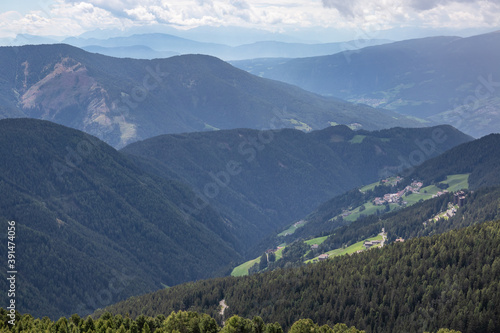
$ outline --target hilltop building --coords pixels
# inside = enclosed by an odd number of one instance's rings
[[[466,202],[466,195],[464,191],[459,191],[455,193],[454,194],[454,202],[453,200],[454,205],[458,205],[460,207],[464,206]]]
[[[374,246],[379,244],[383,242],[380,240],[374,240],[372,241],[365,241],[363,245],[364,245],[366,249],[369,249]]]
[[[327,259],[328,259],[329,255],[330,254],[324,253],[326,254],[322,254],[318,257],[319,261],[323,261]]]

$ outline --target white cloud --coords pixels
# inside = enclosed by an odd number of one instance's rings
[[[155,10],[150,9],[152,8],[147,8],[143,6],[139,6],[132,9],[126,9],[125,12],[133,19],[137,20],[141,22],[145,22],[156,23],[157,16],[154,14]]]
[[[354,0],[347,2],[340,0],[322,0],[323,6],[336,12],[347,20],[360,24],[370,22],[377,24],[382,24],[394,27],[402,26],[425,27],[462,28],[473,28],[489,26],[494,27],[500,23],[500,0],[413,0],[409,1],[395,0],[380,0],[375,2],[368,0]]]
[[[72,35],[95,29],[117,28],[123,29],[134,26],[164,24],[188,28],[204,25],[219,26],[234,26],[251,27],[276,31],[283,29],[320,26],[339,29],[366,30],[388,29],[395,27],[439,27],[462,28],[493,27],[500,25],[500,0],[349,0],[278,0],[274,1],[264,0],[88,0],[39,0],[44,4],[43,8],[35,8],[25,15],[10,11],[0,14],[0,37],[21,33],[61,35]]]

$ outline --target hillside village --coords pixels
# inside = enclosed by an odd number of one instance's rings
[[[414,181],[403,189],[395,193],[388,193],[381,197],[376,197],[373,201],[373,205],[383,205],[386,203],[402,203],[402,198],[405,194],[410,193],[408,194],[415,193],[419,193],[419,190],[423,187],[423,183],[418,181]],[[395,186],[403,179],[397,176]],[[386,183],[390,181],[386,179],[381,182]]]
[[[436,223],[440,221],[438,220],[444,219],[446,220],[454,216],[457,212],[458,208],[463,207],[466,203],[466,195],[464,191],[458,191],[454,194],[453,198],[453,202],[449,202],[448,205],[447,210],[443,212],[441,212],[423,223],[424,226],[427,226],[428,223]]]
[[[443,182],[436,185],[427,186],[424,189],[422,181],[414,180],[411,184],[400,190],[392,193],[389,189],[395,187],[405,179],[399,176],[388,178],[361,188],[360,192],[364,193],[380,185],[386,185],[389,192],[380,197],[376,197],[367,201],[363,206],[373,206],[361,211],[359,207],[344,210],[341,216],[360,217],[360,213],[375,214],[378,210],[375,208],[382,205],[394,207],[402,207],[411,205],[417,202],[419,198],[425,200],[432,198],[438,197],[450,192],[454,193],[452,201],[448,203],[447,209],[438,213],[433,217],[422,222],[425,228],[430,223],[435,223],[442,219],[448,219],[454,216],[457,212],[459,208],[466,204],[466,193],[462,190],[455,190],[467,184],[468,175],[455,175]],[[359,253],[369,249],[383,247],[387,239],[387,232],[382,228],[381,232],[376,236],[356,243],[349,246],[345,246],[324,252],[320,252],[321,244],[326,240],[327,236],[319,237],[304,241],[307,246],[302,254],[302,261],[306,263],[323,261],[335,256]],[[236,275],[244,275],[258,271],[259,262],[262,258],[269,263],[277,261],[283,258],[283,250],[288,247],[285,242],[278,246],[278,247],[266,250],[263,257],[251,260],[237,267],[234,271]],[[296,229],[304,226],[308,222],[305,220],[299,220],[292,225],[286,230],[280,233],[278,236],[287,236],[294,233]],[[403,237],[398,237],[393,241],[397,243],[406,241]],[[454,185],[450,187],[448,182],[452,181],[451,178],[455,181]],[[448,186],[446,190],[442,188]],[[300,257],[295,259],[300,261]],[[417,194],[417,198],[413,197]]]

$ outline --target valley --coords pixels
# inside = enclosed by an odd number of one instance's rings
[[[342,6],[331,0],[304,4],[198,1],[187,8],[184,3],[87,2],[60,1],[24,15],[16,7],[0,14],[4,23],[0,29],[0,87],[0,223],[5,244],[0,253],[10,266],[0,271],[0,295],[0,332],[109,333],[379,333],[391,332],[448,333],[496,332],[500,330],[500,155],[499,32],[492,29],[474,29],[454,35],[406,32],[407,38],[391,38],[391,17],[395,13],[384,4],[384,31],[372,31],[370,25],[381,18],[377,3],[353,2]],[[442,13],[450,4],[400,4],[397,11],[398,20],[440,18],[473,17],[475,3],[453,2],[460,12]],[[30,32],[52,21],[58,17],[58,33],[89,29],[80,25],[122,24],[114,30],[99,30],[65,36],[33,36]],[[496,6],[481,4],[490,16],[477,16],[475,21],[492,24]],[[344,24],[342,29],[303,27],[314,16],[319,25]],[[5,32],[36,18],[27,32]],[[340,31],[351,24],[362,27],[355,37]],[[79,21],[61,20],[60,13],[71,14],[78,13]],[[252,30],[252,24],[273,29]],[[219,31],[234,41],[223,42]],[[245,27],[231,26],[241,20]],[[301,7],[300,16],[291,15]]]
[[[463,38],[452,36],[440,36],[407,40],[324,56],[289,59],[276,59],[270,58],[235,61],[231,62],[235,66],[262,77],[283,81],[313,92],[375,107],[388,109],[429,121],[447,123],[476,138],[499,131],[500,119],[498,109],[500,98],[499,80],[500,74],[496,65],[500,52],[500,33],[496,32]]]
[[[354,185],[377,179],[388,167],[401,165],[400,156],[408,155],[418,147],[418,142],[438,132],[448,139],[435,145],[431,158],[461,142],[468,142],[471,138],[448,126],[417,129],[397,129],[369,132],[364,130],[362,142],[352,143],[358,133],[343,125],[306,133],[291,129],[261,131],[245,129],[161,136],[137,143],[119,151],[90,135],[46,121],[30,119],[0,119],[2,155],[11,157],[1,164],[1,216],[19,224],[19,234],[25,235],[18,254],[24,270],[23,282],[32,292],[20,299],[30,313],[57,316],[75,313],[88,314],[94,310],[134,295],[194,280],[230,274],[236,264],[254,258],[270,247],[267,237],[281,231],[294,220],[305,216],[322,202]],[[57,295],[44,285],[53,286],[50,276],[66,281],[60,289],[75,296],[62,302],[56,302]],[[297,261],[301,251],[292,251],[287,247],[281,250],[284,260],[277,255],[276,265]],[[120,281],[107,300],[100,300],[99,292],[110,288],[110,281]],[[218,194],[208,195],[197,209],[196,200],[211,186],[217,186]],[[310,226],[309,221],[285,239]],[[362,160],[371,161],[371,168],[363,167]],[[71,258],[80,258],[77,265],[70,265]],[[93,282],[93,276],[102,276],[99,282]],[[42,249],[35,248],[38,243],[47,244]]]
[[[0,103],[0,119],[10,117],[25,117],[50,121],[86,132],[117,148],[122,148],[131,143],[164,134],[206,131],[241,128],[265,129],[296,128],[311,130],[323,129],[333,122],[346,125],[357,124],[363,129],[372,130],[397,126],[408,127],[420,127],[425,125],[415,119],[390,111],[321,96],[284,83],[260,78],[238,69],[217,58],[199,54],[193,54],[149,60],[125,58],[115,58],[93,53],[65,44],[29,45],[18,47],[0,47],[0,60],[3,65],[0,71]]]
[[[246,249],[246,259],[252,259],[266,249],[259,242],[272,233],[284,231],[284,226],[301,225],[299,221],[323,202],[348,190],[380,179],[380,175],[396,173],[403,165],[404,156],[410,156],[416,150],[420,150],[420,143],[433,137],[446,138],[435,142],[424,158],[430,158],[462,142],[469,141],[469,137],[447,126],[416,129],[393,129],[377,131],[354,131],[345,126],[333,126],[322,130],[306,133],[296,130],[286,129],[273,131],[235,130],[177,135],[164,135],[132,144],[121,150],[150,172],[160,177],[173,178],[186,183],[194,188],[198,195],[183,206],[186,213],[196,215],[208,204],[220,210]],[[357,144],[352,141],[360,132],[365,139]]]
[[[448,175],[445,180],[422,188],[422,182],[414,181],[396,193],[390,193],[390,189],[394,189],[404,180],[401,176],[392,177],[361,187],[359,191],[366,194],[370,190],[367,201],[356,207],[348,207],[351,209],[344,209],[342,213],[329,219],[328,223],[340,225],[355,221],[366,216],[374,215],[379,216],[386,213],[397,210],[434,198],[450,193],[454,194],[454,200],[448,204],[447,210],[438,213],[428,221],[422,221],[424,226],[428,223],[450,218],[456,214],[458,208],[465,205],[465,193],[460,190],[468,189],[468,182],[469,174]],[[379,235],[365,239],[354,244],[334,249],[318,254],[319,247],[329,236],[316,237],[302,242],[312,248],[302,248],[302,256],[298,259],[294,258],[293,260],[301,260],[305,263],[310,263],[340,255],[358,253],[369,248],[365,245],[371,241],[381,241],[373,247],[382,247],[388,236],[383,230]],[[264,271],[271,269],[275,262],[283,258],[283,251],[287,251],[287,243],[283,242],[274,249],[267,249],[265,254],[242,264],[234,268],[231,274],[233,276],[241,276],[256,272],[263,271],[260,267],[264,267]],[[305,226],[309,221],[301,220],[292,225],[287,229],[277,234],[276,238],[278,242],[285,237],[290,236],[299,228]],[[463,202],[459,201],[460,193],[464,194]],[[265,259],[269,265],[261,265],[261,261]],[[275,256],[272,261],[268,258],[271,253]],[[373,197],[380,194],[386,192],[382,197]],[[404,241],[401,237],[397,239]]]

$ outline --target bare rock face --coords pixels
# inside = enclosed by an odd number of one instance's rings
[[[62,119],[80,118],[79,124],[73,123],[75,127],[95,136],[102,137],[113,133],[119,137],[118,145],[123,146],[135,139],[137,134],[135,125],[126,121],[125,117],[113,114],[112,110],[116,109],[117,105],[112,103],[107,90],[90,75],[86,67],[80,62],[69,57],[63,57],[58,62],[46,66],[41,74],[40,79],[32,84],[28,85],[28,79],[30,75],[30,64],[27,60],[21,64],[23,67],[22,88],[19,92],[19,106],[27,116],[35,118],[57,122]]]
[[[395,112],[376,109],[363,105],[322,97],[293,86],[257,77],[234,67],[220,59],[203,55],[189,55],[149,60],[114,58],[92,53],[64,44],[49,45],[30,45],[19,47],[0,47],[0,118],[25,117],[46,120],[87,132],[105,141],[116,148],[121,148],[130,143],[158,135],[223,129],[246,128],[259,129],[282,128],[295,128],[307,131],[324,128],[334,124],[346,124],[369,130],[393,127],[422,127],[421,123]]]

